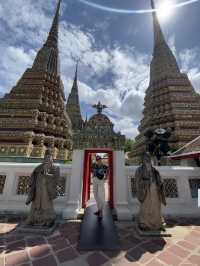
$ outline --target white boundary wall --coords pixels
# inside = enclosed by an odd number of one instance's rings
[[[172,178],[176,179],[177,186],[178,192],[178,198],[166,198],[167,202],[167,206],[162,206],[162,212],[165,216],[184,217],[200,217],[200,208],[198,208],[198,198],[192,198],[189,183],[189,179],[200,179],[200,168],[194,167],[172,166],[164,166],[160,167],[156,167],[159,171],[163,179]],[[131,185],[131,178],[134,177],[137,166],[126,166],[126,176],[128,180],[129,186],[129,192],[128,190],[129,198],[128,205],[132,215],[137,215],[139,208],[139,203],[136,198],[132,196]]]
[[[0,212],[15,213],[25,213],[30,209],[30,205],[26,207],[25,202],[27,198],[27,195],[17,195],[17,191],[18,181],[20,176],[30,176],[33,171],[38,164],[39,163],[0,163],[0,175],[5,175],[6,177],[3,193],[4,194],[0,194]],[[68,191],[71,173],[71,165],[60,166],[61,176],[66,178],[65,196],[59,197],[54,201],[55,207],[57,213],[62,213],[64,207],[68,199]]]
[[[178,198],[167,198],[167,207],[163,207],[163,212],[165,215],[191,217],[200,217],[200,208],[198,208],[198,198],[192,198],[188,180],[197,178],[200,179],[200,168],[176,166],[164,167],[157,167],[163,179],[168,178],[172,178],[176,179],[178,190]],[[123,152],[116,152],[114,155],[114,201],[115,207],[119,220],[129,220],[138,213],[139,205],[137,199],[132,196],[131,185],[131,178],[134,178],[135,172],[137,166],[124,166],[122,158],[123,158]],[[66,183],[65,196],[59,197],[54,201],[57,214],[62,214],[63,218],[68,219],[76,218],[79,210],[81,207],[83,160],[83,151],[78,151],[73,155],[79,160],[74,160],[73,165],[60,165],[61,175],[66,178]],[[30,207],[25,205],[27,195],[17,195],[17,188],[19,176],[29,176],[38,164],[34,163],[0,163],[0,175],[5,175],[6,179],[4,187],[3,194],[0,194],[0,213],[20,213],[22,212],[27,213]]]

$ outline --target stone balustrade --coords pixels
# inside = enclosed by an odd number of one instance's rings
[[[195,167],[171,166],[163,166],[157,168],[163,178],[167,202],[167,206],[163,208],[163,213],[168,216],[191,217],[200,217],[200,208],[198,208],[197,202],[198,188],[200,188],[200,169]],[[38,164],[34,163],[0,163],[0,213],[26,213],[30,207],[25,205],[29,183],[29,176]],[[62,214],[68,203],[69,189],[71,181],[72,166],[70,165],[60,165],[61,175],[61,179],[57,188],[58,196],[55,201],[55,209],[58,214]],[[131,216],[135,216],[138,212],[139,208],[139,203],[135,195],[135,172],[138,166],[125,166],[124,170],[125,172],[121,178],[126,178],[128,191],[126,191],[126,195],[120,195],[120,197],[128,198],[128,208],[130,211]],[[115,193],[124,193],[120,189]],[[115,181],[115,175],[114,177],[114,183]]]

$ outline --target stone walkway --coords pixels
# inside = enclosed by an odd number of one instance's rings
[[[136,266],[142,265],[153,266],[171,265],[176,266],[200,266],[200,220],[184,219],[177,221],[171,219],[167,221],[169,227],[168,231],[172,234],[172,237],[163,238],[149,237],[139,237],[136,230],[135,231],[133,222],[116,222],[121,242],[121,250],[116,252],[100,251],[81,252],[77,248],[77,244],[79,236],[80,225],[81,221],[68,221],[60,225],[57,231],[51,236],[47,237],[16,234],[15,229],[18,221],[12,221],[0,220],[0,266],[55,266],[59,265],[64,266],[115,266],[123,266],[127,265]]]

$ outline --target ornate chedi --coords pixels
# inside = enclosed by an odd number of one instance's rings
[[[60,8],[61,0],[59,0],[54,20],[47,39],[45,43],[38,53],[33,64],[32,68],[27,69],[15,87],[0,100],[0,156],[7,157],[13,156],[28,157],[43,157],[47,147],[54,148],[54,157],[57,159],[68,159],[68,150],[71,150],[72,144],[71,122],[65,110],[65,100],[63,83],[60,77],[60,67],[58,47],[59,12]]]
[[[143,118],[139,127],[139,134],[136,138],[136,142],[133,150],[129,155],[133,163],[137,163],[145,149],[145,139],[144,134],[146,130],[160,128],[172,128],[172,133],[168,143],[173,151],[181,147],[196,137],[200,135],[200,95],[196,93],[189,80],[187,74],[181,73],[176,60],[172,52],[166,42],[159,23],[156,13],[153,11],[154,39],[154,45],[153,58],[150,67],[150,83],[147,89],[144,104]],[[152,9],[155,9],[153,0],[151,0]]]
[[[97,105],[93,105],[93,107],[97,109],[97,114],[93,115],[85,124],[83,128],[79,131],[76,131],[73,136],[73,149],[82,150],[86,149],[87,148],[111,148],[114,150],[122,150],[124,149],[125,141],[125,136],[118,133],[114,132],[113,128],[113,124],[105,114],[102,114],[103,109],[107,107],[106,106],[101,104],[100,101]]]
[[[83,129],[82,128],[84,123],[81,115],[79,99],[78,90],[78,65],[77,63],[76,69],[75,76],[72,88],[70,94],[69,94],[66,106],[66,110],[71,120],[72,126],[72,130],[74,131]]]

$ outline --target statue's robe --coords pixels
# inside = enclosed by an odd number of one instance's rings
[[[44,167],[42,163],[34,170],[31,176],[30,181],[30,186],[29,190],[28,197],[26,204],[32,202],[31,209],[26,222],[27,224],[42,225],[49,225],[54,222],[56,218],[56,214],[53,207],[53,201],[57,196],[57,183],[60,176],[60,172],[59,167],[53,166],[49,169],[47,175],[44,171]]]
[[[166,205],[166,201],[165,199],[163,183],[160,175],[158,171],[154,168],[152,168],[152,173],[150,174],[143,165],[136,170],[135,178],[136,176],[136,195],[140,203],[141,203],[138,218],[138,222],[141,229],[148,230],[159,230],[163,228],[164,220],[161,213],[161,203]]]

